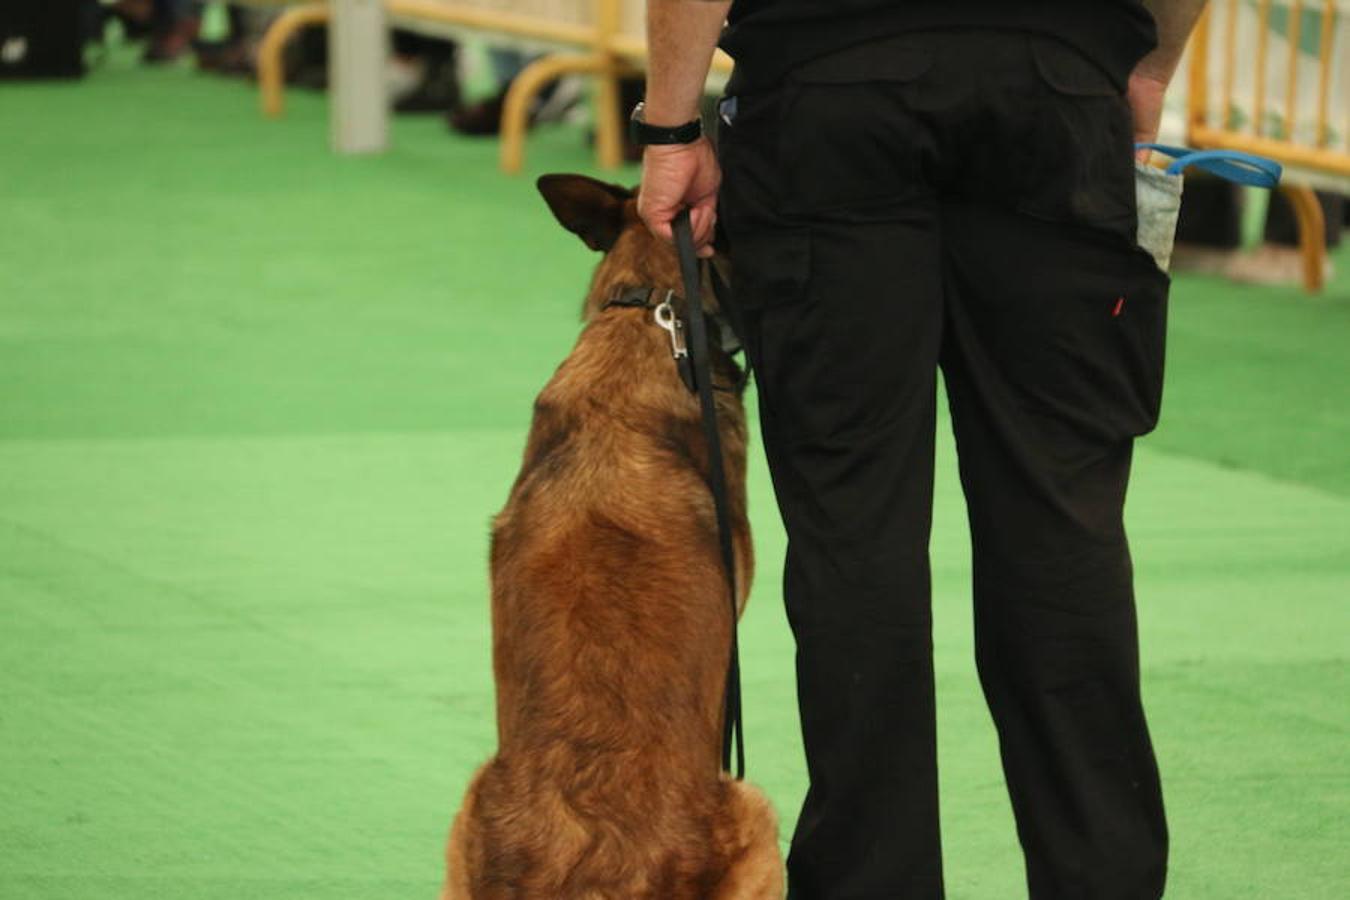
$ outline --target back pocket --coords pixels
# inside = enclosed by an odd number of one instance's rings
[[[900,202],[922,193],[920,129],[909,110],[908,96],[935,62],[931,51],[907,39],[872,42],[814,60],[791,72],[785,87],[780,150],[784,178],[783,210],[788,213],[814,213],[880,207]]]

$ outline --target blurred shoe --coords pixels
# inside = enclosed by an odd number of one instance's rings
[[[251,76],[254,72],[254,67],[249,55],[247,46],[241,41],[229,41],[231,42],[209,43],[197,42],[194,46],[197,65],[200,70],[230,76]]]
[[[458,133],[469,136],[496,136],[500,130],[500,124],[506,91],[504,90],[495,96],[475,104],[459,107],[451,111],[448,117],[450,127]]]
[[[566,76],[548,85],[536,98],[527,118],[527,125],[532,126],[540,123],[571,121],[580,109],[585,92],[585,84],[579,76]],[[473,105],[458,108],[449,115],[449,124],[454,130],[462,134],[473,136],[490,136],[499,134],[502,113],[509,86],[496,95]]]
[[[200,30],[200,19],[193,17],[185,17],[172,25],[167,32],[156,35],[142,57],[143,62],[153,64],[170,62],[178,59],[189,51]]]

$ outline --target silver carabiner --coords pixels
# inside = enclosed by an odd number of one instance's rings
[[[673,357],[677,360],[688,356],[682,321],[675,314],[671,301],[673,290],[667,292],[666,298],[654,308],[654,318],[656,323],[669,333],[670,337]]]

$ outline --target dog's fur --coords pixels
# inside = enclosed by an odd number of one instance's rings
[[[545,176],[538,185],[558,220],[603,256],[583,307],[586,324],[572,352],[538,397],[522,468],[492,533],[492,607],[499,746],[497,754],[475,774],[451,830],[444,900],[776,900],[784,894],[774,815],[761,793],[720,773],[719,761],[724,684],[730,645],[729,599],[719,551],[697,400],[678,378],[666,332],[654,324],[651,310],[601,306],[617,290],[630,285],[680,289],[676,254],[640,224],[631,191],[578,176]],[[727,473],[742,608],[752,566],[745,498],[746,424],[738,392],[718,391],[718,415]],[[733,385],[739,374],[731,358],[714,348],[715,382]]]

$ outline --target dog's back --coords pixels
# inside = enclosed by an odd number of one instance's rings
[[[635,224],[630,203],[605,187],[619,202],[620,234],[602,245],[609,252],[593,283],[587,324],[572,353],[540,394],[522,468],[506,506],[494,522],[491,564],[499,749],[473,780],[452,834],[446,897],[615,900],[782,896],[773,815],[760,794],[722,777],[719,768],[723,690],[730,645],[730,618],[709,491],[697,404],[675,373],[666,337],[644,309],[616,308],[600,313],[594,301],[626,281],[655,285],[677,282],[673,255]],[[745,420],[738,396],[722,391],[718,397],[738,560],[738,584],[749,582],[750,548],[744,505]]]

